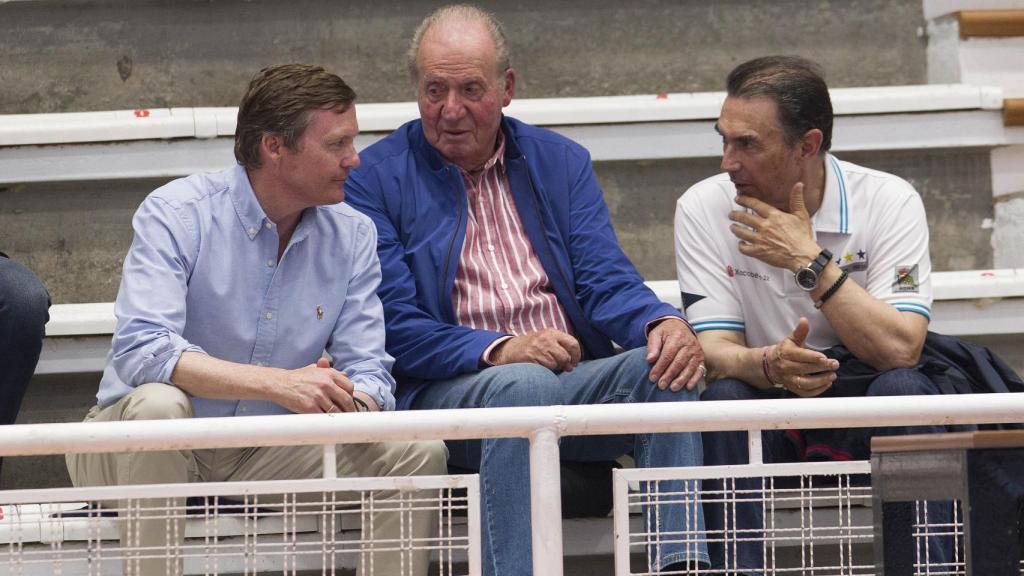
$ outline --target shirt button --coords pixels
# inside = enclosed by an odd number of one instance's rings
[[[493,244],[488,244],[487,246],[487,250],[491,252],[495,252],[495,248]]]
[[[255,362],[255,366],[260,367],[264,366],[264,363],[260,361],[256,361],[258,362]]]
[[[247,231],[250,236],[254,235],[256,232],[256,228],[254,227],[249,227]]]
[[[245,406],[241,406],[240,408],[240,412],[244,412],[243,413],[247,412],[247,407]]]
[[[500,286],[500,288],[504,290],[508,289],[508,284],[504,282],[502,282]]]
[[[275,263],[275,260],[271,259],[268,259],[267,262],[267,266],[270,267],[274,267]]]
[[[273,227],[273,223],[269,221],[268,220],[265,224],[265,226],[267,229],[271,229]]]
[[[268,320],[270,320],[273,318],[273,314],[270,312],[266,312],[264,317]]]

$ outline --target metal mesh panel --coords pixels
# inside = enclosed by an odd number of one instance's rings
[[[666,469],[615,470],[616,558],[618,575],[679,574],[745,574],[753,571],[743,560],[753,558],[765,575],[838,576],[872,575],[876,573],[872,548],[874,524],[871,510],[870,467],[866,461]],[[916,575],[965,575],[962,512],[958,503],[915,503],[911,506]],[[652,571],[645,560],[661,546],[675,542],[694,550],[702,540],[710,546],[720,546],[724,567],[711,568],[694,564],[674,570]],[[656,519],[665,506],[682,506],[695,514],[697,505],[704,505],[705,514],[717,512],[723,518],[722,529],[684,532],[662,532]],[[738,526],[735,518],[743,506],[757,511],[763,519],[763,524],[754,528]],[[648,505],[655,522],[642,522],[637,518]],[[934,514],[935,505],[949,510],[948,515]],[[632,515],[633,522],[621,521],[620,514]],[[678,489],[665,490],[666,480],[678,480],[670,485]],[[935,554],[936,546],[945,551]]]
[[[467,522],[479,526],[479,497],[477,475],[435,477],[344,479],[89,488],[42,491],[0,492],[3,516],[0,520],[0,573],[15,575],[45,575],[170,574],[318,574],[392,574],[381,560],[388,557],[400,574],[411,574],[414,553],[428,551],[442,576],[471,574],[470,566],[479,564],[479,531],[467,530]],[[373,525],[384,513],[398,516],[398,529],[391,538],[378,537]],[[154,531],[161,545],[151,545]],[[427,529],[416,522],[431,521]]]

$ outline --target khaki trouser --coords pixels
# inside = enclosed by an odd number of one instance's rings
[[[74,486],[127,485],[166,483],[248,481],[315,478],[322,477],[322,448],[318,446],[214,449],[106,454],[68,454],[65,460]],[[434,475],[446,473],[446,451],[442,442],[397,442],[339,445],[337,449],[337,473],[338,477]],[[182,570],[180,557],[173,557],[173,550],[184,540],[184,524],[164,518],[121,523],[121,540],[124,547],[168,551],[168,558],[126,558],[124,565],[125,576],[175,576]],[[149,420],[193,417],[193,410],[188,396],[176,387],[157,383],[142,385],[116,403],[104,409],[93,407],[85,421]],[[436,512],[419,511],[411,514],[411,520],[403,530],[399,511],[372,513],[372,541],[430,537],[437,521]],[[426,574],[429,563],[429,551],[420,547],[403,560],[400,552],[368,552],[357,564],[373,575]],[[158,508],[167,505],[166,497],[136,501],[137,508],[128,511],[129,519],[138,519],[139,509]],[[396,492],[381,492],[374,497],[385,502],[399,497]],[[338,492],[337,498],[360,498],[357,493]],[[319,500],[320,493],[306,495]],[[183,498],[174,505],[184,505]],[[387,548],[395,545],[382,543]]]

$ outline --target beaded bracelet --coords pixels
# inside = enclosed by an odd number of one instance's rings
[[[820,309],[823,304],[830,298],[831,298],[848,277],[847,271],[843,270],[840,275],[832,285],[827,290],[818,301],[814,303],[815,309]]]

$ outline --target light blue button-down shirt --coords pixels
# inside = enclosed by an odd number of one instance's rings
[[[115,308],[117,326],[97,397],[100,407],[110,406],[140,384],[154,382],[171,383],[171,375],[182,352],[193,351],[241,364],[293,369],[315,363],[326,349],[338,370],[345,371],[357,390],[369,394],[384,410],[394,409],[394,381],[388,371],[394,360],[386,354],[382,306],[375,292],[382,276],[376,252],[376,230],[370,220],[344,204],[306,209],[280,261],[277,256],[279,240],[276,227],[259,205],[243,167],[237,166],[217,173],[199,174],[173,181],[149,194],[133,218],[134,240],[127,255]],[[195,414],[200,417],[289,413],[287,409],[268,401],[239,401],[192,398]]]

